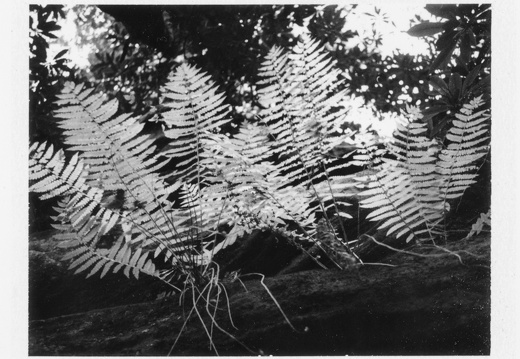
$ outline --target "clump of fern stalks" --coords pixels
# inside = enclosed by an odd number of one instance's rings
[[[380,149],[357,132],[341,129],[349,108],[340,105],[348,93],[339,89],[341,75],[318,42],[304,35],[290,53],[274,46],[267,55],[259,73],[258,94],[262,108],[257,121],[243,122],[234,136],[224,134],[221,129],[230,123],[229,108],[207,74],[193,66],[182,64],[173,71],[162,91],[162,105],[166,110],[157,119],[169,144],[158,150],[152,137],[143,132],[144,124],[131,115],[118,113],[118,103],[79,85],[67,83],[57,102],[59,108],[55,114],[72,157],[44,143],[33,143],[30,149],[30,190],[41,194],[42,199],[59,197],[55,228],[60,229],[61,246],[69,250],[64,258],[75,272],[104,276],[111,271],[137,278],[142,274],[151,276],[162,282],[190,308],[179,335],[193,316],[199,320],[210,341],[210,349],[219,352],[212,340],[215,330],[235,338],[216,318],[219,311],[227,311],[230,326],[234,328],[224,276],[214,258],[217,253],[257,229],[265,229],[282,234],[298,245],[311,246],[307,253],[319,266],[345,269],[362,263],[354,247],[360,238],[347,238],[347,226],[352,225],[351,199],[361,197],[360,206],[371,211],[367,219],[380,222],[377,229],[407,241],[434,240],[446,232],[446,219],[454,203],[475,180],[476,163],[487,153],[488,114],[480,109],[483,100],[478,98],[465,105],[448,131],[445,142],[429,139],[419,111],[410,107],[387,149],[391,156],[383,157]],[[353,164],[367,168],[366,176],[346,176],[341,173]],[[359,145],[353,153],[334,155],[336,147],[347,142]],[[289,321],[263,281],[262,274],[247,274],[257,276],[290,326]],[[175,170],[165,170],[167,164]]]

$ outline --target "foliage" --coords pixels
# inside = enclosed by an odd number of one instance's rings
[[[55,5],[39,6],[41,5],[30,5],[29,28],[29,33],[30,41],[29,46],[30,52],[29,63],[30,73],[29,78],[30,130],[31,140],[40,140],[43,138],[57,137],[55,133],[55,128],[49,118],[52,107],[53,97],[59,90],[62,84],[64,73],[70,71],[65,56],[67,50],[62,50],[51,59],[48,59],[49,40],[57,38],[54,32],[59,31],[61,27],[57,23],[60,18],[64,17],[63,6]]]
[[[75,255],[81,255],[82,271],[94,265],[98,270],[103,267],[91,256],[101,238],[118,225],[123,229],[115,245],[120,247],[123,240],[142,250],[136,261],[147,252],[164,256],[173,269],[187,276],[186,268],[210,265],[217,252],[254,228],[265,227],[282,232],[296,240],[316,241],[316,225],[321,216],[330,227],[334,223],[341,229],[344,246],[350,251],[343,227],[344,219],[352,218],[345,209],[350,205],[346,199],[354,193],[342,176],[333,174],[350,165],[341,157],[329,156],[333,148],[355,134],[337,132],[346,110],[337,105],[344,92],[335,92],[337,75],[326,53],[316,42],[309,38],[297,44],[289,56],[276,46],[271,50],[261,70],[261,102],[265,108],[261,123],[244,125],[236,139],[217,133],[229,120],[223,100],[204,73],[193,67],[182,65],[173,73],[163,91],[167,109],[162,120],[166,137],[171,143],[156,154],[152,137],[141,135],[144,124],[126,114],[117,115],[117,100],[104,101],[104,97],[80,86],[68,85],[57,103],[61,108],[56,112],[71,150],[78,152],[66,166],[62,151],[55,153],[44,144],[34,144],[31,149],[31,179],[35,182],[31,188],[46,198],[68,194],[73,196],[60,205],[58,219],[64,224],[70,224],[73,234],[68,245],[83,247]],[[447,201],[461,196],[467,186],[474,182],[473,163],[486,153],[487,127],[485,110],[477,111],[483,102],[479,97],[464,108],[445,137],[451,143],[446,147],[426,137],[426,125],[420,121],[420,114],[411,110],[411,118],[398,128],[388,149],[395,159],[386,159],[378,166],[369,165],[376,174],[368,177],[368,190],[360,194],[366,198],[360,205],[377,209],[368,218],[385,221],[379,228],[391,227],[388,234],[399,230],[397,237],[407,234],[407,241],[428,232],[430,239],[449,207]],[[159,175],[158,170],[165,165],[159,157],[177,162],[174,174]],[[250,147],[242,148],[246,138],[263,149],[263,157]],[[222,225],[230,227],[229,238],[220,239]],[[178,191],[180,202],[176,207],[168,197]]]
[[[396,239],[406,235],[406,242],[421,238],[432,239],[446,233],[446,217],[454,200],[461,197],[470,184],[475,183],[474,163],[487,153],[488,127],[486,110],[479,110],[483,104],[482,98],[478,98],[465,105],[450,128],[446,137],[450,143],[443,149],[437,141],[428,139],[426,125],[420,120],[421,114],[412,111],[407,122],[400,124],[388,149],[397,159],[385,159],[378,172],[360,179],[367,182],[368,189],[359,195],[367,198],[360,202],[361,206],[372,209],[367,219],[381,222],[378,229],[388,228],[386,236],[396,232]]]
[[[111,96],[117,97],[124,111],[146,112],[152,106],[158,105],[159,93],[172,67],[187,59],[209,72],[214,80],[226,92],[226,99],[231,105],[234,116],[241,110],[236,108],[251,100],[251,92],[244,84],[255,82],[251,75],[256,72],[261,57],[273,43],[287,45],[296,41],[290,30],[294,23],[301,24],[304,18],[312,14],[313,6],[191,6],[143,6],[127,7],[103,5],[98,8],[90,6],[76,6],[72,10],[79,15],[77,21],[81,35],[90,38],[97,44],[98,54],[91,60],[92,66],[86,76],[90,80],[91,76]],[[101,17],[108,26],[107,31],[101,34],[89,34],[90,24]]]
[[[66,58],[68,52],[65,48],[50,58],[49,44],[57,38],[60,29],[59,20],[65,16],[62,5],[29,5],[29,11],[29,91],[29,141],[47,141],[58,147],[62,141],[61,134],[52,117],[52,112],[55,108],[54,102],[56,94],[60,92],[64,82],[73,73]],[[50,228],[47,214],[55,204],[55,200],[40,201],[33,193],[29,197],[31,203],[30,210],[30,219],[29,223],[31,232]]]
[[[482,232],[485,225],[490,226],[491,226],[491,211],[489,210],[485,213],[481,213],[479,218],[477,220],[472,226],[471,230],[466,237],[466,238],[470,238],[476,235],[480,234],[480,232]]]
[[[171,59],[167,58],[160,52],[149,46],[131,41],[128,32],[122,24],[114,21],[111,17],[94,6],[76,5],[70,11],[76,16],[74,20],[80,35],[76,40],[78,47],[94,47],[89,54],[90,67],[80,73],[84,80],[96,85],[96,91],[100,91],[118,99],[121,111],[139,114],[148,111],[151,106],[157,105],[159,96],[159,90],[168,74],[172,65],[176,63]]]
[[[460,110],[461,104],[466,103],[475,97],[482,96],[489,107],[490,91],[491,12],[489,4],[481,5],[465,4],[459,5],[449,4],[447,5],[427,5],[426,9],[434,15],[447,20],[435,24],[424,22],[412,27],[408,32],[413,36],[427,36],[442,32],[435,43],[438,54],[431,64],[429,71],[432,75],[429,82],[429,95],[434,97],[431,107],[423,111],[424,119],[429,125],[430,137],[439,136],[444,137],[448,123],[454,119],[454,115]]]
[[[426,9],[434,15],[449,21],[435,23],[425,22],[419,24],[412,27],[408,32],[411,36],[430,36],[440,32],[443,32],[436,42],[436,48],[439,53],[431,65],[430,72],[439,69],[444,70],[451,60],[452,55],[458,45],[460,51],[456,61],[461,70],[468,72],[468,64],[473,58],[474,47],[479,53],[474,62],[473,66],[489,66],[489,59],[490,43],[489,44],[491,12],[489,4],[479,5],[468,4],[458,5],[447,4],[449,5],[427,5]]]
[[[124,111],[136,111],[140,113],[157,104],[160,88],[164,83],[170,68],[187,59],[207,71],[219,87],[224,90],[235,124],[245,118],[251,120],[258,111],[256,84],[261,60],[272,46],[286,47],[293,46],[299,39],[299,29],[307,27],[313,37],[320,42],[337,62],[337,66],[348,73],[344,86],[364,98],[367,104],[373,104],[378,110],[397,112],[404,101],[415,104],[426,97],[420,82],[427,75],[430,59],[426,55],[415,59],[408,55],[397,53],[391,56],[382,56],[377,47],[385,40],[377,30],[376,17],[388,22],[379,9],[374,8],[373,13],[363,14],[372,25],[372,33],[360,33],[349,27],[349,17],[359,13],[354,4],[342,7],[332,5],[326,6],[150,6],[126,7],[105,5],[98,8],[113,16],[115,20],[106,20],[109,36],[105,32],[96,39],[86,34],[94,43],[99,42],[97,59],[92,59],[93,66],[91,70],[97,82],[108,95],[117,97]],[[73,9],[79,15],[80,34],[91,28],[90,23],[103,13],[90,7],[77,6]],[[362,45],[350,46],[352,39],[359,39]],[[124,54],[124,61],[117,61]]]

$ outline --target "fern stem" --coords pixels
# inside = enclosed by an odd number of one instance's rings
[[[353,252],[348,243],[348,239],[346,233],[340,214],[335,198],[330,182],[330,180],[327,169],[324,162],[320,162],[322,163],[324,173],[326,177],[326,181],[330,192],[336,213],[338,215],[339,223],[340,227],[342,231],[344,241],[338,241],[344,245],[348,251],[348,252],[352,254]],[[335,231],[332,231],[334,235],[335,237],[336,235]],[[331,223],[330,222],[331,228],[333,228]]]

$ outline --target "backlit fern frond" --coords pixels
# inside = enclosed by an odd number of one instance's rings
[[[150,237],[151,229],[157,227],[158,219],[153,217],[163,217],[163,207],[167,205],[166,198],[170,191],[154,172],[165,165],[156,158],[154,141],[150,136],[141,134],[144,124],[139,123],[136,119],[126,114],[116,116],[118,105],[117,100],[106,101],[103,95],[95,94],[90,89],[84,90],[82,85],[67,83],[56,104],[61,107],[55,111],[57,117],[61,119],[58,126],[64,130],[65,143],[72,146],[68,150],[77,152],[88,168],[87,183],[104,191],[101,206],[116,212],[125,212],[127,222],[131,222],[135,228],[142,229],[135,232],[135,241],[142,241]],[[119,197],[117,201],[104,200],[113,196]]]
[[[443,205],[438,190],[440,182],[439,177],[435,170],[435,143],[426,137],[427,127],[420,119],[421,115],[416,111],[409,109],[408,117],[398,124],[392,141],[389,145],[389,151],[396,159],[384,159],[377,173],[361,178],[365,182],[368,189],[360,194],[361,197],[369,197],[360,202],[361,207],[373,209],[366,219],[374,221],[382,221],[378,229],[385,229],[388,236],[393,234],[398,238],[405,236],[407,242],[415,238],[419,238],[427,233],[429,237],[443,215]]]
[[[208,75],[196,68],[182,63],[170,77],[168,82],[163,89],[163,96],[169,100],[163,104],[171,110],[164,113],[164,122],[166,127],[164,131],[166,137],[174,140],[162,154],[176,161],[176,167],[175,178],[181,182],[196,183],[200,187],[204,180],[204,169],[201,164],[204,148],[204,140],[211,133],[219,132],[221,127],[230,121],[226,116],[228,112],[228,106],[224,104],[224,94],[218,94],[216,88]]]
[[[271,151],[277,171],[272,174],[280,178],[270,191],[273,209],[288,211],[283,218],[290,221],[298,221],[299,227],[293,235],[311,241],[315,236],[317,218],[324,216],[330,224],[331,216],[351,218],[345,208],[350,206],[348,194],[349,190],[339,174],[349,165],[342,158],[330,155],[335,147],[343,142],[349,135],[338,132],[347,110],[341,103],[347,92],[337,90],[340,83],[340,71],[335,68],[334,63],[318,42],[305,35],[293,49],[293,52],[287,55],[279,48],[275,47],[269,52],[260,70],[259,101],[264,107],[260,115],[272,138]],[[295,213],[292,208],[297,208],[300,213]],[[307,205],[300,203],[303,198]],[[338,223],[342,226],[342,219]]]
[[[327,142],[332,140],[332,132],[343,113],[339,110],[338,101],[345,93],[334,91],[338,84],[339,71],[333,68],[333,64],[319,44],[308,37],[304,37],[304,41],[298,43],[291,55],[284,54],[280,48],[274,47],[269,53],[259,72],[259,76],[263,78],[258,84],[262,86],[259,90],[260,102],[265,108],[261,113],[262,119],[275,139],[273,146],[273,153],[280,157],[279,166],[282,171],[288,175],[291,181],[302,182],[310,182],[314,172],[319,171],[323,153],[327,150],[326,146]]]
[[[451,200],[462,196],[467,187],[476,182],[475,179],[476,175],[475,170],[477,169],[475,162],[487,154],[489,137],[489,115],[486,110],[478,110],[484,103],[481,96],[471,101],[469,104],[465,104],[456,116],[446,136],[449,142],[446,149],[441,150],[437,164],[437,172],[443,175],[444,179],[443,185],[441,189],[441,196],[446,200]]]
[[[60,196],[71,196],[64,201],[59,202],[57,209],[59,213],[54,219],[62,223],[53,226],[61,231],[55,238],[62,240],[60,247],[69,249],[62,260],[72,260],[69,269],[75,269],[75,273],[80,273],[89,270],[88,277],[100,271],[102,278],[112,266],[114,273],[123,267],[126,277],[132,273],[137,279],[140,271],[153,276],[158,276],[154,265],[148,258],[147,252],[140,248],[133,252],[127,239],[128,233],[123,232],[118,241],[111,249],[97,248],[98,240],[110,231],[121,219],[120,211],[112,211],[101,205],[103,191],[98,188],[89,186],[86,182],[86,173],[83,162],[76,153],[66,165],[63,151],[53,152],[53,147],[35,143],[30,147],[29,174],[31,185],[30,190],[43,194],[41,198],[48,198]]]
[[[410,120],[399,123],[392,142],[388,147],[395,159],[384,159],[384,163],[376,174],[362,178],[368,189],[359,195],[367,197],[359,203],[362,207],[373,209],[366,219],[382,222],[378,229],[387,229],[387,235],[394,234],[398,238],[406,235],[406,242],[414,239],[431,238],[446,231],[440,225],[448,214],[450,205],[448,201],[462,196],[466,188],[474,182],[476,166],[475,162],[487,153],[487,121],[489,117],[484,111],[476,111],[483,103],[479,97],[463,107],[446,136],[449,142],[447,148],[441,150],[441,145],[435,140],[430,140],[426,135],[426,124],[420,121],[421,115],[416,109],[409,112]]]
[[[70,196],[62,212],[61,220],[68,221],[75,227],[92,237],[103,235],[109,231],[119,219],[119,213],[112,211],[101,206],[103,191],[86,183],[86,172],[83,162],[76,153],[67,164],[62,150],[54,153],[52,145],[48,147],[44,144],[34,143],[30,149],[29,169],[30,191],[42,194],[40,198],[44,199],[62,196]]]
[[[111,248],[99,248],[85,243],[84,237],[77,234],[71,225],[67,228],[61,227],[68,234],[75,233],[76,239],[69,245],[75,248],[63,256],[62,260],[66,261],[70,261],[69,269],[75,269],[75,275],[86,271],[88,277],[99,274],[101,278],[111,271],[115,274],[122,269],[125,276],[130,277],[130,274],[138,280],[140,272],[152,276],[160,278],[160,273],[156,269],[150,258],[151,254],[149,250],[145,250],[141,247],[137,247],[134,251],[131,244],[124,240],[124,234],[118,238]]]
[[[116,115],[118,108],[117,100],[106,101],[103,94],[93,94],[91,89],[84,90],[82,84],[78,85],[67,83],[61,94],[57,95],[59,99],[56,103],[60,108],[55,111],[56,117],[61,119],[58,123],[65,137],[65,144],[70,145],[69,151],[78,152],[89,169],[88,179],[91,184],[110,191],[131,189],[143,178],[162,166],[154,155],[153,139],[146,135],[140,135],[144,125],[128,114]]]
[[[163,89],[163,95],[166,99],[164,105],[170,109],[163,114],[164,128],[164,133],[167,138],[171,139],[170,144],[160,153],[176,164],[175,172],[165,178],[174,179],[176,187],[182,188],[181,194],[182,208],[177,214],[181,224],[189,228],[183,232],[189,236],[185,240],[198,242],[198,250],[203,262],[207,260],[206,247],[212,243],[202,243],[206,238],[217,231],[219,225],[225,221],[222,215],[225,211],[227,205],[228,185],[224,183],[217,183],[220,160],[212,158],[213,153],[211,147],[215,142],[215,135],[221,140],[226,136],[219,136],[220,129],[231,120],[226,116],[229,111],[228,106],[224,104],[224,95],[217,93],[217,89],[208,75],[196,68],[186,64],[182,64],[176,69]]]

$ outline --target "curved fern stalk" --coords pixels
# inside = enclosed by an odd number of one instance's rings
[[[420,113],[408,107],[408,118],[399,123],[395,132],[393,141],[389,146],[389,150],[397,158],[393,160],[383,158],[383,163],[376,174],[360,177],[359,181],[365,181],[367,190],[360,193],[360,197],[368,197],[360,202],[360,206],[373,210],[366,219],[383,222],[377,229],[386,229],[387,236],[395,233],[396,238],[400,238],[406,235],[406,243],[427,233],[430,239],[443,214],[443,206],[438,190],[440,182],[439,177],[435,172],[435,153],[431,150],[436,145],[426,137],[427,126],[420,121]]]
[[[436,169],[438,173],[442,175],[444,179],[441,188],[441,195],[444,201],[452,200],[461,197],[466,189],[472,184],[476,182],[476,169],[475,162],[487,154],[489,148],[488,144],[489,138],[489,115],[486,110],[477,111],[484,103],[481,95],[463,106],[453,122],[446,136],[449,141],[447,148],[442,150],[440,154]]]

